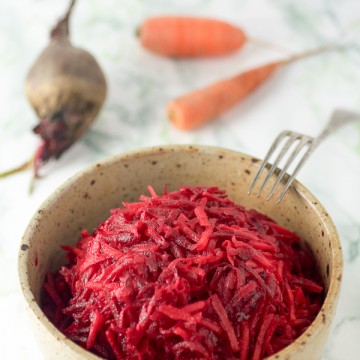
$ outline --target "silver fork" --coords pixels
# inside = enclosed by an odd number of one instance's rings
[[[280,133],[271,146],[254,179],[249,189],[248,194],[250,195],[264,170],[266,167],[271,166],[258,192],[257,197],[259,197],[265,188],[266,185],[277,168],[280,162],[284,157],[294,143],[298,143],[295,148],[289,156],[284,166],[277,177],[266,199],[269,200],[272,196],[292,163],[301,151],[305,151],[299,159],[297,164],[288,179],[276,203],[280,202],[292,183],[294,179],[306,161],[321,142],[327,137],[339,128],[353,121],[360,119],[360,113],[356,113],[341,109],[336,109],[333,113],[328,123],[321,133],[316,138],[292,131],[284,131]],[[273,164],[270,164],[269,161],[272,155],[278,147],[280,143],[286,139],[288,139],[278,154]]]

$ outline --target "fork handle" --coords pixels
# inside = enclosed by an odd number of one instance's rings
[[[339,128],[353,121],[358,120],[360,119],[360,114],[341,109],[336,109],[333,113],[329,121],[326,126],[316,139],[315,138],[314,147],[315,147],[326,138],[333,133]]]

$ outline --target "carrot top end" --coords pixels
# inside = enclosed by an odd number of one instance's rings
[[[134,33],[136,37],[141,38],[142,26],[143,25],[138,25],[135,29]]]

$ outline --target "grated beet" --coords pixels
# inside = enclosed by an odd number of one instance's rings
[[[64,246],[69,264],[56,273],[47,275],[43,287],[42,308],[53,323],[68,337],[85,348],[107,359],[261,359],[277,352],[292,342],[311,324],[321,307],[324,294],[322,282],[313,256],[299,246],[299,237],[255,210],[248,211],[230,201],[224,192],[214,187],[183,187],[176,191],[159,196],[149,187],[151,197],[142,196],[138,203],[124,203],[124,208],[112,209],[110,218],[101,224],[91,235],[84,230],[76,247]]]

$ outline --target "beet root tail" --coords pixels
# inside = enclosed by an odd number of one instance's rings
[[[16,167],[6,171],[0,173],[0,178],[5,178],[12,175],[26,170],[30,168],[32,164],[32,159],[29,160]]]

